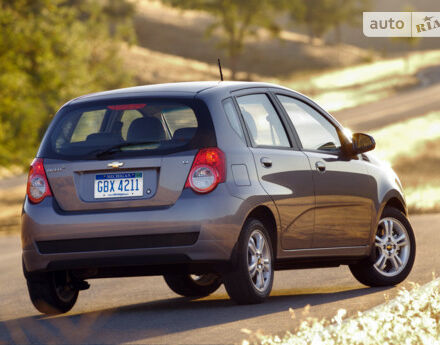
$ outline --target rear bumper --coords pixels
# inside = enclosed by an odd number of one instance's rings
[[[22,233],[23,261],[28,272],[65,269],[117,268],[143,266],[155,266],[150,271],[160,275],[160,267],[179,265],[191,266],[193,263],[228,262],[237,239],[248,210],[244,201],[229,194],[225,186],[221,183],[215,191],[207,195],[197,195],[190,190],[184,190],[180,198],[172,207],[161,209],[149,209],[130,211],[117,211],[94,213],[61,213],[57,211],[52,198],[46,198],[42,203],[35,205],[26,200],[24,204],[22,218]]]

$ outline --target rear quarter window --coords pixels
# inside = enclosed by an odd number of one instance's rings
[[[239,116],[236,110],[233,102],[231,98],[228,98],[221,103],[223,103],[223,107],[227,116],[229,122],[231,126],[238,135],[244,142],[244,135],[242,127],[238,116]]]

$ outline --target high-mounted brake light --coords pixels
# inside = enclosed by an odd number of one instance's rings
[[[200,150],[196,156],[193,163],[184,188],[190,188],[198,193],[207,193],[215,189],[219,183],[225,182],[226,176],[226,165],[224,152],[217,148],[206,148]]]
[[[27,195],[29,199],[32,203],[38,203],[42,201],[47,196],[52,196],[50,188],[45,171],[43,162],[43,158],[36,158],[32,163],[29,170],[27,186]]]
[[[107,107],[108,109],[113,110],[134,110],[143,108],[147,105],[145,104],[123,104],[121,105],[111,105]]]

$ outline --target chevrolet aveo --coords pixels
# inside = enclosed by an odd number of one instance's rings
[[[194,82],[145,86],[98,93],[77,98],[64,105],[55,116],[43,139],[37,155],[30,168],[22,218],[23,269],[31,301],[40,312],[50,314],[67,312],[75,305],[79,291],[89,288],[88,280],[93,278],[163,275],[166,283],[177,294],[190,297],[208,296],[224,284],[230,297],[239,304],[261,303],[271,292],[275,270],[348,265],[357,281],[369,286],[397,285],[408,276],[415,258],[415,239],[409,220],[401,185],[395,173],[369,153],[375,146],[374,138],[362,133],[350,134],[330,115],[307,97],[288,89],[273,84],[238,82]]]

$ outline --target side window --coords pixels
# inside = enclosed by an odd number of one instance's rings
[[[101,125],[105,115],[106,110],[96,110],[94,111],[88,111],[81,114],[79,119],[73,132],[70,141],[72,143],[85,141],[87,137],[91,134],[97,133],[100,131]]]
[[[223,106],[229,122],[231,126],[238,135],[244,140],[244,135],[243,130],[240,123],[236,109],[231,98],[227,99],[223,101]]]
[[[336,129],[328,120],[310,106],[299,100],[287,96],[277,95],[278,98],[282,104],[294,126],[304,149],[309,150],[339,151],[341,143]]]
[[[254,145],[261,146],[290,147],[289,141],[287,135],[279,117],[268,97],[264,94],[254,94],[256,95],[251,95],[236,97],[245,122],[250,132],[251,139]]]

